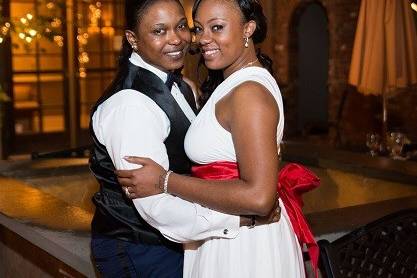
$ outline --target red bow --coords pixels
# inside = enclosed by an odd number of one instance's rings
[[[278,186],[277,191],[285,207],[295,233],[301,245],[306,244],[314,271],[315,271],[315,276],[318,277],[318,272],[317,268],[319,253],[319,248],[309,227],[302,210],[303,205],[302,194],[320,186],[320,179],[313,173],[306,168],[298,164],[290,163],[281,169],[278,178]]]
[[[316,175],[304,167],[298,164],[291,163],[283,167],[279,173],[277,191],[285,207],[294,231],[302,247],[306,243],[316,278],[318,277],[317,264],[318,263],[319,249],[314,237],[302,212],[303,201],[301,195],[319,186],[320,180]],[[223,180],[240,178],[237,163],[231,162],[215,162],[209,164],[192,166],[192,175],[199,178],[213,180]]]

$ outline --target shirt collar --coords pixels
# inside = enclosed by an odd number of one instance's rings
[[[152,65],[144,61],[142,57],[140,55],[133,51],[129,59],[130,62],[137,66],[141,67],[150,71],[155,74],[165,83],[167,80],[167,78],[168,74],[159,69]]]

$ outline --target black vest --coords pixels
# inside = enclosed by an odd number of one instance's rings
[[[98,234],[139,243],[150,244],[170,244],[158,231],[149,225],[140,217],[131,200],[126,197],[114,173],[115,168],[105,147],[97,140],[92,127],[92,116],[100,104],[119,91],[125,89],[133,89],[150,97],[166,114],[170,121],[170,133],[164,143],[167,150],[170,165],[170,169],[179,174],[189,174],[191,164],[184,151],[184,138],[190,123],[188,119],[180,108],[167,87],[158,76],[147,70],[136,66],[129,62],[129,66],[119,73],[110,87],[92,108],[90,119],[90,132],[94,143],[94,147],[90,157],[90,168],[100,184],[100,191],[93,196],[93,201],[96,206],[96,210],[92,223],[92,232]]]

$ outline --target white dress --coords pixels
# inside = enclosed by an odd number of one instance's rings
[[[284,206],[280,200],[280,205],[282,213],[280,222],[267,225],[257,226],[252,229],[241,227],[236,238],[230,239],[213,238],[199,243],[185,245],[184,277],[191,278],[224,278],[228,277],[251,278],[294,278],[305,277],[302,253]],[[185,150],[190,159],[199,164],[205,164],[217,161],[227,161],[236,162],[236,157],[231,135],[218,122],[215,116],[215,104],[235,87],[243,82],[250,80],[258,82],[268,89],[275,99],[279,107],[280,117],[277,130],[277,144],[281,142],[283,133],[284,121],[282,99],[277,83],[267,70],[259,67],[248,67],[233,73],[215,90],[206,104],[191,125],[185,139]]]

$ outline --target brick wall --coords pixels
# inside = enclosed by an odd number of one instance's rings
[[[283,93],[286,112],[286,138],[293,138],[297,136],[296,131],[297,102],[296,97],[297,70],[296,66],[297,44],[295,28],[302,13],[306,6],[312,3],[318,3],[324,8],[328,17],[329,44],[329,61],[328,84],[329,91],[328,102],[328,110],[330,129],[327,138],[329,144],[336,144],[336,130],[335,125],[338,121],[338,113],[345,90],[346,97],[339,123],[340,141],[342,147],[357,148],[364,148],[365,133],[375,130],[379,131],[381,126],[382,106],[380,97],[364,96],[358,93],[355,88],[347,85],[350,62],[360,4],[360,0],[323,0],[319,1],[305,0],[262,0],[269,22],[269,37],[261,48],[274,59],[275,74]],[[417,122],[417,90],[410,90],[405,93],[401,93],[389,100],[388,110],[389,114],[389,126],[391,130],[401,130],[413,139],[417,140],[417,131],[415,123]]]

